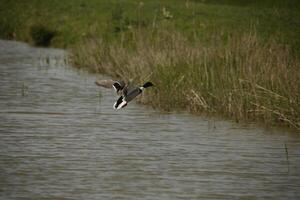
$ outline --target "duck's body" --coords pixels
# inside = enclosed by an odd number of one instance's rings
[[[128,103],[138,96],[138,95],[142,93],[145,88],[153,86],[154,85],[150,82],[146,82],[143,86],[139,87],[135,87],[131,89],[128,89],[126,86],[123,90],[123,95],[119,97],[119,99],[115,102],[114,107],[116,109],[120,109],[126,106],[127,106]]]

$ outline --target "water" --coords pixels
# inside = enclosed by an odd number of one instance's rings
[[[15,199],[85,199],[89,200],[110,199],[259,199],[300,199],[300,134],[281,131],[267,131],[252,125],[241,125],[227,121],[220,121],[186,114],[162,113],[132,102],[123,110],[113,110],[112,106],[117,97],[110,90],[99,88],[93,83],[97,77],[71,68],[66,64],[63,50],[34,48],[25,44],[16,42],[0,41],[0,199],[6,200]],[[289,152],[288,161],[285,150],[285,143]]]

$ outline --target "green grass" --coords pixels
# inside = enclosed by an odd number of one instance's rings
[[[177,32],[167,30],[154,33],[149,31],[134,33],[135,37],[129,48],[120,41],[108,44],[100,39],[92,39],[83,45],[73,49],[74,63],[82,67],[88,67],[95,72],[105,73],[124,79],[133,79],[137,84],[149,79],[156,83],[156,88],[149,91],[147,98],[140,100],[146,103],[165,110],[184,109],[194,113],[208,113],[221,114],[239,121],[244,120],[263,122],[274,125],[283,124],[299,129],[299,115],[300,85],[298,81],[300,77],[300,63],[298,58],[294,58],[287,47],[278,44],[276,40],[271,39],[262,43],[258,38],[255,32],[249,33],[239,36],[230,36],[225,42],[220,35],[213,35],[215,43],[211,44],[203,43],[200,39],[192,42]]]
[[[299,56],[300,48],[300,16],[299,12],[300,4],[295,0],[284,1],[276,0],[251,0],[247,1],[237,0],[166,0],[162,1],[156,0],[135,1],[131,0],[101,0],[75,0],[71,1],[61,0],[48,1],[34,0],[23,1],[19,0],[1,2],[0,7],[0,36],[4,38],[21,40],[30,42],[34,44],[37,40],[32,33],[32,27],[41,26],[48,32],[55,33],[48,42],[51,46],[68,48],[72,54],[73,63],[78,67],[83,67],[98,73],[105,73],[115,77],[127,79],[132,79],[138,84],[150,79],[157,85],[139,100],[155,107],[167,110],[183,109],[195,113],[209,113],[225,116],[240,121],[252,121],[263,122],[270,125],[285,125],[300,130],[300,64]]]
[[[288,44],[294,49],[298,50],[300,45],[300,40],[298,36],[300,33],[300,14],[298,11],[300,3],[295,0],[289,0],[285,1],[277,0],[272,1],[270,0],[255,1],[229,0],[218,1],[214,0],[163,0],[165,1],[153,0],[138,1],[130,0],[91,0],[87,2],[83,0],[74,0],[70,1],[64,0],[55,0],[51,1],[33,0],[24,1],[20,0],[1,0],[0,9],[0,36],[3,38],[12,37],[23,40],[30,41],[29,27],[36,24],[42,24],[51,30],[56,30],[58,33],[51,44],[57,47],[68,47],[74,44],[81,43],[83,40],[92,36],[103,37],[107,40],[114,40],[121,32],[128,31],[129,28],[143,28],[158,27],[167,29],[171,26],[189,38],[197,37],[206,40],[210,40],[210,34],[216,32],[222,32],[225,36],[237,32],[246,32],[255,27],[259,35],[263,38],[268,38],[274,35],[280,35],[282,42]],[[164,9],[169,12],[172,18],[168,19],[162,11]]]

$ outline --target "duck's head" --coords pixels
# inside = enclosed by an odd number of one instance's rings
[[[145,84],[144,82],[143,88],[147,88],[148,87],[154,86],[155,85],[151,82],[146,82]]]

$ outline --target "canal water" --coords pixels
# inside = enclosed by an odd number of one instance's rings
[[[48,199],[88,200],[111,199],[170,199],[300,199],[300,135],[282,130],[267,130],[251,125],[242,125],[231,122],[190,115],[185,113],[163,113],[133,102],[122,110],[113,110],[113,104],[117,97],[111,90],[97,87],[93,82],[98,78],[105,78],[98,75],[92,75],[69,66],[64,51],[56,49],[33,48],[23,43],[8,41],[0,41],[0,200],[21,199],[39,200]]]

